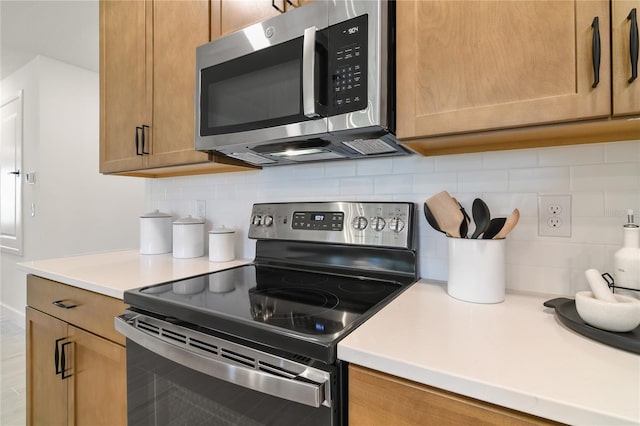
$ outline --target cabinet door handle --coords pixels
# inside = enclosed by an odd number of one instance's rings
[[[279,11],[281,13],[285,13],[284,6],[284,0],[283,1],[283,6],[282,8],[278,7],[275,3],[276,0],[272,0],[272,7]]]
[[[591,27],[593,28],[592,47],[592,58],[594,73],[594,81],[591,88],[596,88],[599,83],[600,62],[601,56],[601,47],[599,27],[599,17],[594,17]]]
[[[53,301],[52,304],[58,307],[65,309],[71,309],[76,307],[78,305],[74,304],[67,304],[63,303],[63,300],[56,300],[58,301]]]
[[[139,151],[139,131],[143,131],[143,128],[140,126],[136,126],[135,141],[136,155],[142,156],[144,154]]]
[[[639,40],[636,8],[633,8],[627,18],[627,19],[631,21],[630,26],[630,38],[629,42],[630,48],[631,72],[631,76],[628,81],[628,83],[631,83],[637,78],[638,68]]]
[[[149,129],[149,126],[145,125],[143,125],[142,128],[142,154],[149,154],[149,152],[145,151],[145,129]]]
[[[73,376],[73,374],[66,374],[67,367],[66,364],[66,352],[65,347],[71,345],[72,343],[73,342],[69,341],[64,343],[61,346],[61,358],[60,362],[61,368],[61,380],[64,380],[68,378]]]
[[[55,374],[57,375],[62,373],[62,372],[60,368],[60,355],[59,342],[66,339],[66,337],[56,339],[55,344],[54,356],[55,368]]]

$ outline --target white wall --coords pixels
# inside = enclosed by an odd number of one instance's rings
[[[622,244],[622,226],[626,221],[626,209],[633,208],[640,213],[640,141],[627,142],[430,157],[415,156],[399,158],[373,159],[269,168],[258,171],[152,180],[148,182],[146,193],[146,210],[157,208],[177,217],[196,213],[196,200],[206,200],[207,227],[226,225],[238,229],[237,254],[249,258],[254,257],[255,243],[247,238],[250,211],[253,203],[260,202],[311,200],[393,200],[417,202],[420,207],[420,269],[422,277],[445,280],[447,276],[447,239],[429,227],[423,217],[422,204],[429,196],[446,189],[470,210],[474,198],[481,197],[488,203],[493,216],[507,216],[516,206],[522,214],[521,221],[507,239],[507,279],[509,288],[534,292],[569,295],[588,287],[583,274],[588,267],[611,272],[613,254]],[[572,194],[572,238],[538,237],[537,198],[539,193]]]
[[[2,81],[2,93],[11,93],[19,89],[24,89],[24,129],[23,170],[36,172],[36,183],[32,185],[23,183],[24,256],[20,257],[3,253],[0,286],[0,302],[11,309],[22,313],[26,304],[26,275],[16,269],[15,264],[23,261],[138,247],[138,216],[143,213],[145,180],[141,179],[99,175],[99,78],[97,73],[40,56]],[[35,204],[35,216],[31,218],[31,203]]]

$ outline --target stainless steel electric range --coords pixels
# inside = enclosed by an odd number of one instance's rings
[[[116,328],[127,337],[128,413],[130,425],[200,424],[247,425],[277,424],[338,425],[347,423],[347,368],[336,356],[338,342],[418,279],[415,204],[403,202],[308,202],[254,204],[248,237],[256,239],[256,255],[253,263],[222,271],[124,292],[124,301],[132,307],[116,320]]]

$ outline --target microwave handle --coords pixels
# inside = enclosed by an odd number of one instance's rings
[[[315,81],[315,75],[314,71],[315,67],[315,49],[317,28],[313,25],[312,27],[306,28],[304,32],[303,44],[302,73],[303,80],[302,85],[303,107],[303,112],[306,117],[312,118],[320,116],[315,109],[315,99],[314,95]]]

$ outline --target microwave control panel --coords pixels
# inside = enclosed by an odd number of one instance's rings
[[[331,103],[332,115],[336,115],[363,109],[367,107],[367,71],[368,15],[363,15],[329,27],[329,66],[331,81],[330,85],[333,99]]]

